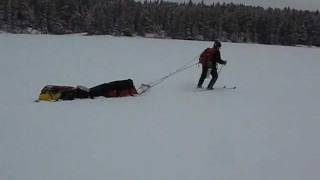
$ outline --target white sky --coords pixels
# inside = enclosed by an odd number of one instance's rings
[[[242,4],[259,6],[268,7],[280,7],[278,8],[288,7],[288,6],[292,8],[301,9],[316,10],[320,10],[320,0],[221,0],[219,1],[222,2],[230,3],[231,2],[239,4],[242,3]],[[165,0],[167,1],[180,2],[184,2],[184,1],[188,2],[190,0]],[[218,2],[219,0],[203,0],[206,3]],[[191,0],[194,2],[201,2],[202,0]],[[144,0],[140,0],[142,1]]]

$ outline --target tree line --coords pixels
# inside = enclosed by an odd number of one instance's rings
[[[298,10],[289,8],[266,8],[228,3],[213,3],[209,5],[203,3],[193,3],[191,0],[186,3],[177,3],[160,0],[152,1],[137,2],[133,0],[24,0],[0,0],[0,30],[15,33],[30,33],[34,32],[48,34],[56,34],[79,33],[85,32],[91,35],[103,34],[133,36],[149,36],[163,38],[198,40],[210,40],[219,39],[223,41],[240,42],[248,42],[268,44],[297,45],[309,45],[320,46],[320,16],[319,11]]]

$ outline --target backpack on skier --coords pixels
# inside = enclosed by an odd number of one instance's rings
[[[214,48],[206,48],[200,55],[199,59],[199,63],[206,66],[211,67],[212,67],[213,63],[212,60],[214,55],[216,51]]]

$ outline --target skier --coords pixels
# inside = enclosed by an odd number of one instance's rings
[[[211,70],[210,75],[211,73],[212,78],[209,83],[207,87],[208,90],[212,90],[215,83],[218,77],[217,67],[217,63],[224,65],[226,65],[227,61],[221,59],[220,50],[221,46],[221,42],[217,40],[214,43],[213,48],[208,48],[203,51],[200,56],[199,61],[202,65],[202,71],[200,79],[199,79],[197,87],[202,89],[202,85],[206,77],[209,70],[210,69]]]

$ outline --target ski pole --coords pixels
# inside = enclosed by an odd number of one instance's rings
[[[224,65],[220,66],[218,73],[218,75],[219,75],[223,67],[223,66]]]

